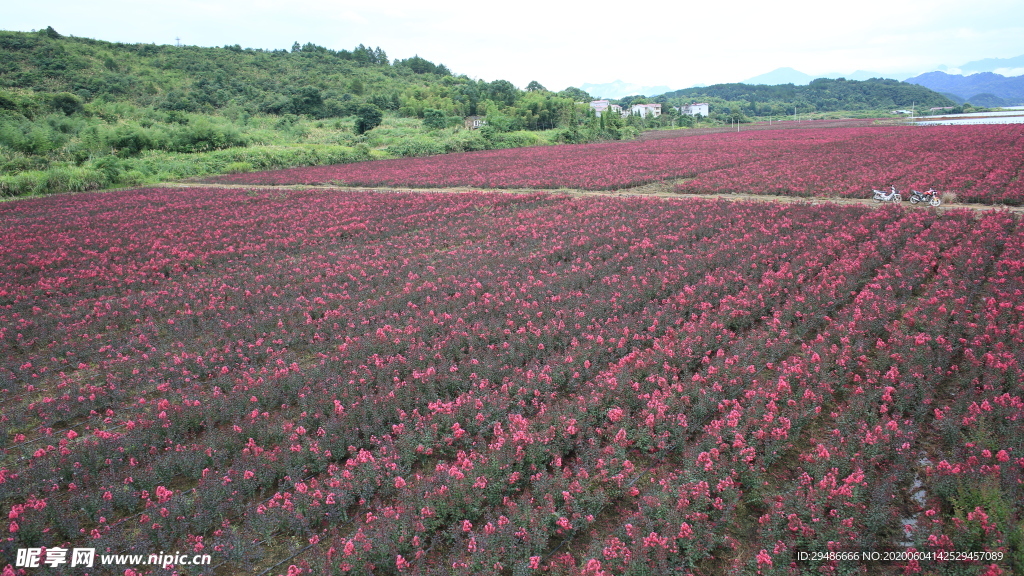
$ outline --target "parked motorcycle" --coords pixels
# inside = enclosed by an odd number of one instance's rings
[[[922,192],[916,190],[912,190],[912,195],[910,199],[911,204],[916,204],[920,202],[928,202],[931,206],[936,207],[941,204],[941,200],[937,191],[933,189],[929,189],[928,191]]]
[[[893,184],[889,193],[881,190],[873,190],[874,195],[873,200],[880,202],[892,202],[899,203],[902,201],[902,197]]]

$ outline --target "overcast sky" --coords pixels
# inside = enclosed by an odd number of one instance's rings
[[[359,44],[382,48],[391,59],[418,56],[447,66],[455,73],[485,80],[506,79],[523,89],[532,79],[553,90],[617,80],[644,85],[663,85],[676,89],[701,84],[739,81],[786,66],[814,76],[867,70],[902,79],[946,65],[951,68],[981,58],[1007,58],[1024,54],[1024,13],[1018,0],[862,0],[841,5],[814,0],[784,0],[773,2],[619,2],[611,4],[589,1],[515,0],[510,2],[393,0],[301,0],[287,3],[280,0],[47,0],[40,2],[5,0],[0,16],[0,29],[26,31],[51,26],[62,34],[112,41],[210,46],[239,45],[252,48],[289,49],[294,41],[313,43],[333,49],[350,49]]]

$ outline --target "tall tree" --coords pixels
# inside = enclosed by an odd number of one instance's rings
[[[588,102],[594,99],[593,97],[585,91],[579,88],[570,86],[558,93],[558,95],[565,98],[569,98],[576,102]]]
[[[355,126],[357,134],[362,134],[380,125],[383,117],[382,111],[376,106],[372,104],[363,104],[357,109],[356,116],[356,124]]]

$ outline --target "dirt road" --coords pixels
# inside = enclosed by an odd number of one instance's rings
[[[592,196],[669,198],[676,199],[696,198],[735,201],[750,201],[817,204],[830,203],[849,205],[860,205],[876,207],[883,205],[868,198],[863,199],[831,197],[801,197],[777,195],[743,194],[683,194],[675,191],[672,182],[662,182],[622,190],[596,191],[573,189],[495,189],[486,191],[513,193],[528,193],[541,192],[582,197]],[[154,187],[221,188],[255,190],[333,190],[393,192],[416,192],[449,193],[456,194],[482,190],[474,188],[406,188],[392,187],[386,188],[348,187],[325,185],[288,185],[284,186],[220,184],[181,182],[159,184]],[[945,203],[936,208],[923,205],[914,205],[905,199],[902,205],[908,209],[968,209],[981,211],[1004,210],[1017,214],[1024,214],[1024,207],[959,203]]]

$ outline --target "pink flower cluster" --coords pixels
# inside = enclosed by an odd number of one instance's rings
[[[918,520],[912,543],[920,549],[1007,551],[1024,503],[1024,400],[1024,226],[1009,214],[741,202],[483,193],[261,192],[185,188],[43,198],[0,205],[0,396],[6,454],[0,469],[0,511],[9,517],[3,557],[29,546],[89,546],[125,554],[190,549],[210,553],[225,571],[260,573],[281,559],[280,542],[296,542],[290,573],[497,573],[517,569],[569,574],[669,573],[679,567],[746,573],[789,567],[796,549],[897,545],[907,516]],[[923,497],[908,491],[917,477]]]

